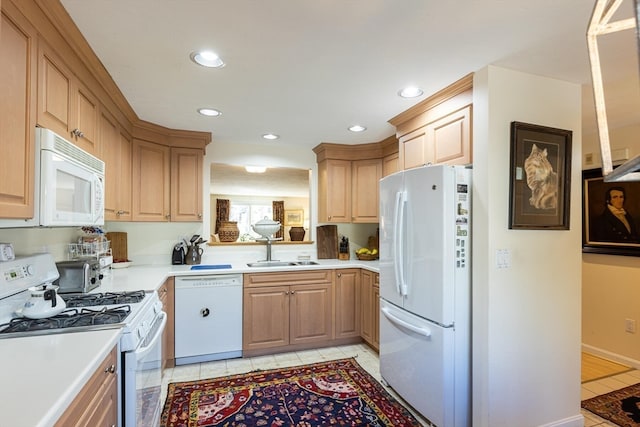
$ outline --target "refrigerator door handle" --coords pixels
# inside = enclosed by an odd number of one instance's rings
[[[394,234],[394,241],[395,245],[394,252],[394,270],[396,281],[396,287],[398,294],[402,296],[406,295],[406,286],[404,280],[404,264],[403,266],[404,255],[403,251],[404,245],[404,212],[406,200],[406,191],[401,191],[396,193],[396,205],[394,223],[395,227]]]
[[[393,238],[393,252],[394,256],[393,263],[394,274],[395,278],[396,290],[399,295],[401,295],[400,288],[400,267],[398,263],[398,237],[400,233],[399,219],[401,192],[396,192],[393,225],[394,223]]]
[[[385,316],[392,322],[400,326],[410,330],[427,338],[431,338],[431,332],[428,328],[424,328],[418,327],[407,322],[394,316],[388,308],[384,307],[381,310]]]

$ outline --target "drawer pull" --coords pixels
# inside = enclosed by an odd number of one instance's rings
[[[104,372],[107,373],[115,373],[115,365],[113,364],[112,363],[109,367],[105,368]]]

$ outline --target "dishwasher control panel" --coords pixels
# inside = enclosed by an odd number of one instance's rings
[[[175,285],[176,289],[183,288],[206,287],[236,286],[242,286],[242,275],[237,274],[235,275],[214,275],[188,276],[176,277]]]

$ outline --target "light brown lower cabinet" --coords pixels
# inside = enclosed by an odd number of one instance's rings
[[[334,275],[335,299],[335,338],[358,337],[361,335],[361,291],[360,287],[361,271],[358,267],[354,269],[343,269],[335,270]]]
[[[163,305],[163,309],[167,315],[167,323],[162,337],[163,341],[163,360],[162,369],[175,367],[175,279],[173,276],[168,278],[158,290],[158,296]]]
[[[333,311],[332,304],[333,298],[331,276],[333,270],[317,270],[292,273],[265,273],[245,274],[244,279],[243,312],[243,356],[247,356],[323,344],[332,340]]]
[[[118,412],[117,401],[117,377],[116,373],[117,361],[117,348],[115,347],[103,361],[75,399],[56,423],[54,427],[75,427],[118,426],[117,416]]]
[[[361,337],[374,349],[379,350],[379,274],[366,270],[361,270],[361,274],[360,289],[362,301],[362,320]]]

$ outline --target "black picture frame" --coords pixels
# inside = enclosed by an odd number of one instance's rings
[[[510,198],[509,229],[552,230],[569,230],[572,131],[513,121],[511,125]]]
[[[582,175],[583,237],[582,252],[589,253],[629,256],[640,256],[640,240],[638,236],[640,225],[640,182],[635,181],[605,182],[600,168],[596,169],[583,170]],[[606,199],[609,192],[617,189],[622,189],[624,196],[624,209],[631,218],[628,222],[633,232],[625,232],[621,229],[622,223],[616,222],[614,218],[606,213],[607,205]],[[618,231],[613,235],[611,225],[602,224],[613,224],[613,228],[618,227]]]

